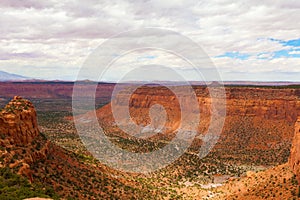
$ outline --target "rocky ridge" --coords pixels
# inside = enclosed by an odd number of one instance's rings
[[[72,198],[79,199],[127,199],[133,196],[137,196],[146,198],[151,196],[157,191],[146,193],[142,186],[139,182],[132,180],[125,174],[121,174],[97,162],[88,154],[76,154],[60,147],[51,142],[39,131],[37,123],[36,112],[32,103],[20,97],[15,96],[0,113],[0,169],[24,176],[31,182],[31,189],[35,185],[39,185],[48,196],[53,198],[57,195],[64,199]]]
[[[291,152],[289,160],[289,164],[291,168],[296,175],[297,177],[298,183],[300,183],[300,118],[299,116],[295,124],[295,129],[293,141],[292,145]]]
[[[1,155],[3,158],[3,163],[0,164],[3,166],[8,165],[10,169],[16,169],[18,174],[26,176],[32,183],[33,180],[32,171],[30,166],[36,162],[46,158],[49,151],[50,141],[41,141],[38,139],[40,135],[37,123],[36,112],[33,104],[29,101],[18,96],[15,96],[5,107],[0,114],[0,131],[1,135],[0,144],[2,148]],[[21,148],[15,148],[16,146]]]

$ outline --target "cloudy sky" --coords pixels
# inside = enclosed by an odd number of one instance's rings
[[[176,0],[116,1],[112,0],[106,1],[92,0],[78,1],[74,0],[66,1],[50,0],[46,1],[34,0],[0,0],[0,46],[0,71],[4,71],[34,78],[75,80],[79,70],[87,58],[95,49],[109,38],[122,32],[145,27],[155,27],[175,31],[193,40],[205,51],[219,71],[223,80],[284,81],[300,81],[300,0],[254,0],[248,1],[240,0],[236,1],[228,0],[202,1]],[[184,73],[190,71],[189,67],[184,65],[179,59],[172,59],[166,52],[152,51],[143,51],[120,57],[119,64],[127,67],[135,62],[141,64],[151,64],[168,63],[173,66],[177,60],[177,65],[181,65],[180,70]],[[115,80],[116,72],[112,67],[105,78]],[[176,46],[177,41],[166,40]]]

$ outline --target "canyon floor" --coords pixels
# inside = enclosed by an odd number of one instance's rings
[[[295,131],[295,122],[300,113],[299,99],[300,93],[298,87],[227,87],[227,115],[223,130],[217,144],[205,158],[199,159],[198,152],[201,141],[196,140],[192,145],[180,158],[170,165],[157,171],[146,174],[120,172],[110,168],[95,159],[82,143],[72,119],[71,84],[45,83],[41,86],[41,93],[36,93],[34,84],[10,83],[0,84],[1,91],[6,91],[7,95],[1,96],[0,104],[3,108],[18,93],[31,101],[35,108],[39,133],[33,140],[26,144],[22,143],[1,143],[1,163],[2,169],[1,176],[0,195],[4,195],[2,199],[18,199],[18,195],[12,196],[11,188],[23,181],[22,187],[37,192],[24,197],[49,197],[55,199],[220,199],[298,199],[300,195],[298,180],[287,163],[290,155],[290,151]],[[100,86],[105,92],[97,98],[96,102],[100,120],[110,140],[120,147],[134,152],[156,150],[169,142],[169,138],[153,138],[146,140],[129,137],[116,127],[113,122],[109,105],[109,96],[113,87],[109,84],[105,86]],[[148,119],[144,116],[149,110],[149,105],[153,102],[158,103],[166,100],[161,98],[165,92],[164,88],[154,88],[159,91],[149,96],[147,92],[153,88],[146,87],[137,90],[133,99],[135,103],[132,107],[132,116],[138,122],[148,124]],[[34,152],[43,150],[46,146],[48,152],[30,164],[31,177],[21,173],[19,178],[18,172],[23,165],[16,161],[25,159]],[[205,88],[196,86],[195,89],[200,102],[208,103]],[[205,133],[207,124],[202,124],[198,131]],[[204,114],[203,122],[208,114],[206,107],[201,107]],[[11,183],[7,177],[14,177],[15,182]],[[143,115],[144,121],[139,118],[139,114]]]

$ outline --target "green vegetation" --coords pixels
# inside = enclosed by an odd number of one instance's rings
[[[37,184],[30,184],[27,179],[20,176],[16,174],[11,172],[9,168],[0,168],[0,199],[3,200],[15,200],[34,197],[41,197],[48,198],[59,199],[59,196],[56,194],[52,188],[47,188]]]

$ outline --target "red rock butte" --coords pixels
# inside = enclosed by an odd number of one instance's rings
[[[8,135],[11,141],[6,141],[12,144],[27,144],[33,141],[35,137],[39,135],[39,133],[35,108],[31,102],[20,97],[16,95],[5,107],[0,113],[0,132],[5,135]],[[5,144],[0,144],[3,145]]]

